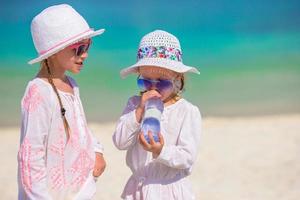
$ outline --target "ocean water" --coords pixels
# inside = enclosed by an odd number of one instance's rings
[[[232,40],[226,49],[219,38],[223,50],[218,50],[205,53],[203,49],[198,50],[186,48],[185,63],[197,66],[201,73],[200,75],[192,74],[187,74],[186,86],[182,96],[199,107],[203,116],[238,116],[278,114],[287,113],[300,113],[300,52],[298,35],[267,36],[240,38],[223,38],[225,44],[228,40]],[[132,75],[125,79],[120,79],[119,70],[135,62],[135,50],[119,50],[91,49],[89,57],[81,74],[73,76],[77,81],[80,87],[82,99],[88,120],[93,122],[116,121],[127,101],[130,96],[138,94],[138,89],[136,85],[136,75]],[[0,121],[1,126],[19,124],[20,102],[27,83],[40,70],[38,65],[30,66],[24,63],[17,66],[1,66],[0,81],[1,102],[0,107],[1,112]],[[131,59],[122,59],[127,56]]]

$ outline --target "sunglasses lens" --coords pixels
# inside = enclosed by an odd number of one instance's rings
[[[88,50],[88,45],[84,44],[82,45],[81,45],[77,48],[76,55],[79,56],[81,55]]]
[[[76,56],[79,56],[88,51],[89,48],[91,43],[91,40],[87,41],[89,42],[82,43],[78,43],[71,45],[70,44],[70,48],[74,50]]]
[[[173,85],[172,81],[168,80],[161,80],[156,84],[156,88],[160,91],[163,91],[167,89],[169,89],[173,87]]]
[[[145,79],[138,79],[137,82],[139,88],[143,91],[145,91],[151,89],[152,83],[149,81]]]

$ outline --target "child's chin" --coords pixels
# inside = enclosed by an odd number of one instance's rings
[[[79,69],[77,70],[71,70],[69,71],[73,74],[78,74],[82,71]]]

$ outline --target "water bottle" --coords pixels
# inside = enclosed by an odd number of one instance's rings
[[[158,135],[160,132],[160,125],[161,115],[163,111],[164,107],[163,102],[158,98],[154,97],[147,100],[145,104],[145,111],[144,116],[142,121],[141,130],[143,132],[144,136],[148,143],[150,143],[150,140],[148,136],[148,131],[150,131],[155,141],[155,142],[159,142],[159,138]]]

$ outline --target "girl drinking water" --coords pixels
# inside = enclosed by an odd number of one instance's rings
[[[157,30],[146,35],[141,40],[137,56],[138,60],[137,63],[121,71],[121,76],[124,77],[132,73],[138,74],[137,83],[140,89],[141,95],[129,98],[128,102],[117,124],[113,139],[115,145],[118,149],[127,151],[126,158],[126,163],[131,170],[132,174],[127,183],[122,194],[122,198],[128,200],[190,200],[195,199],[190,183],[186,177],[191,173],[193,164],[195,163],[199,146],[201,127],[201,116],[198,108],[180,96],[185,84],[184,76],[186,72],[190,72],[199,73],[196,68],[187,66],[182,63],[182,54],[179,41],[176,37],[171,34],[161,30]],[[162,100],[164,104],[164,109],[161,117],[159,139],[156,143],[151,132],[146,133],[149,139],[149,143],[145,138],[144,133],[141,132],[141,124],[145,111],[145,105],[148,100],[154,98],[158,98]]]

